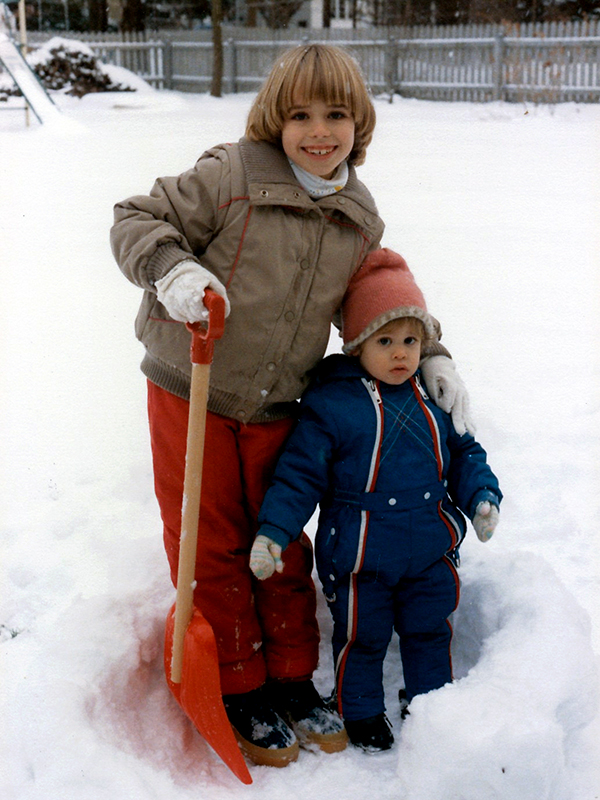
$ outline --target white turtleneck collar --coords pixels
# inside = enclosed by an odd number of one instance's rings
[[[290,159],[288,159],[291,167],[298,181],[312,199],[316,199],[334,194],[344,188],[347,182],[349,173],[347,162],[343,161],[339,166],[331,179],[326,179],[308,172],[302,168]]]

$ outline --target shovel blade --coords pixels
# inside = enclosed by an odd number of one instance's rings
[[[165,670],[170,690],[186,714],[191,720],[198,731],[217,754],[242,783],[251,785],[252,779],[238,745],[223,705],[216,643],[212,629],[199,610],[195,608],[192,617],[185,634],[181,684],[176,684],[170,679],[173,638],[175,605],[167,616],[165,639]]]

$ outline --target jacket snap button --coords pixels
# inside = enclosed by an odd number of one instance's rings
[[[243,410],[241,410],[237,412],[237,416],[241,418],[247,417],[246,416],[246,412]]]
[[[269,192],[266,190],[264,189],[260,191],[260,193],[261,197],[265,197],[265,198],[269,196]]]
[[[266,365],[266,369],[271,372],[276,370],[276,365],[274,362],[270,362]]]
[[[424,499],[428,500],[431,496],[431,494],[430,492],[426,492],[424,495]]]
[[[343,205],[347,202],[346,201],[344,197],[339,197],[338,199],[338,203],[342,205]]]
[[[393,497],[388,500],[389,505],[393,506],[394,505],[397,503],[397,500]]]
[[[332,527],[330,531],[330,535],[335,535],[336,531],[334,527]]]
[[[285,319],[289,322],[294,320],[295,316],[294,312],[290,311],[287,311],[285,315]]]
[[[309,265],[309,261],[306,259],[302,259],[300,262],[300,266],[302,270],[304,270],[308,269]]]
[[[366,216],[364,217],[364,221],[367,225],[371,225],[373,222],[373,218],[370,216]]]
[[[330,574],[329,577],[330,580],[335,581],[335,576],[332,574]]]

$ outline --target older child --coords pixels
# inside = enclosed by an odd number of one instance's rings
[[[423,347],[440,333],[403,258],[386,249],[370,253],[351,283],[342,310],[345,355],[332,355],[323,362],[312,386],[303,396],[301,418],[282,455],[258,517],[261,524],[249,563],[257,578],[264,579],[283,570],[281,551],[295,541],[319,502],[321,507],[316,543],[317,568],[334,619],[333,644],[338,702],[351,742],[369,752],[390,749],[394,739],[384,715],[383,663],[393,628],[399,635],[407,699],[440,687],[452,679],[450,645],[452,632],[448,619],[458,603],[459,583],[455,567],[459,546],[465,534],[465,522],[459,508],[472,520],[479,539],[487,541],[496,527],[501,493],[481,447],[470,435],[457,433],[450,417],[430,402],[418,376]]]
[[[156,492],[164,525],[164,541],[174,584],[177,571],[190,378],[189,335],[183,323],[204,319],[203,295],[207,286],[225,296],[229,312],[224,337],[216,343],[212,368],[194,601],[213,628],[217,643],[225,705],[240,744],[255,762],[283,766],[298,757],[298,739],[331,751],[344,748],[347,738],[340,719],[326,708],[310,680],[318,660],[319,633],[316,622],[311,543],[302,535],[288,547],[286,573],[266,583],[255,581],[249,568],[249,553],[257,527],[257,515],[279,454],[293,426],[296,402],[308,384],[307,373],[321,360],[327,345],[331,322],[339,308],[349,280],[369,251],[379,246],[383,225],[370,193],[356,177],[355,167],[363,162],[375,126],[374,108],[356,62],[343,51],[323,44],[297,47],[278,59],[249,113],[245,139],[217,146],[203,154],[193,168],[179,176],[158,179],[149,196],[137,196],[117,204],[111,237],[113,253],[124,274],[145,291],[135,330],[147,350],[141,367],[148,380],[148,405]],[[442,346],[433,345],[429,362],[432,390],[464,420],[464,388]]]

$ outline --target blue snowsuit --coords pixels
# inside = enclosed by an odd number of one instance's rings
[[[452,680],[450,646],[452,631],[448,619],[459,601],[458,549],[467,529],[461,510],[472,520],[477,504],[486,499],[498,506],[502,496],[496,478],[488,466],[484,449],[469,435],[458,435],[449,416],[428,399],[417,375],[397,387],[370,379],[356,358],[334,354],[323,361],[312,384],[302,399],[300,419],[286,446],[259,514],[260,532],[285,547],[300,534],[318,503],[321,507],[315,544],[317,568],[334,621],[333,644],[337,694],[341,713],[348,720],[362,720],[384,712],[383,663],[393,630],[398,632],[407,698],[438,688]]]

